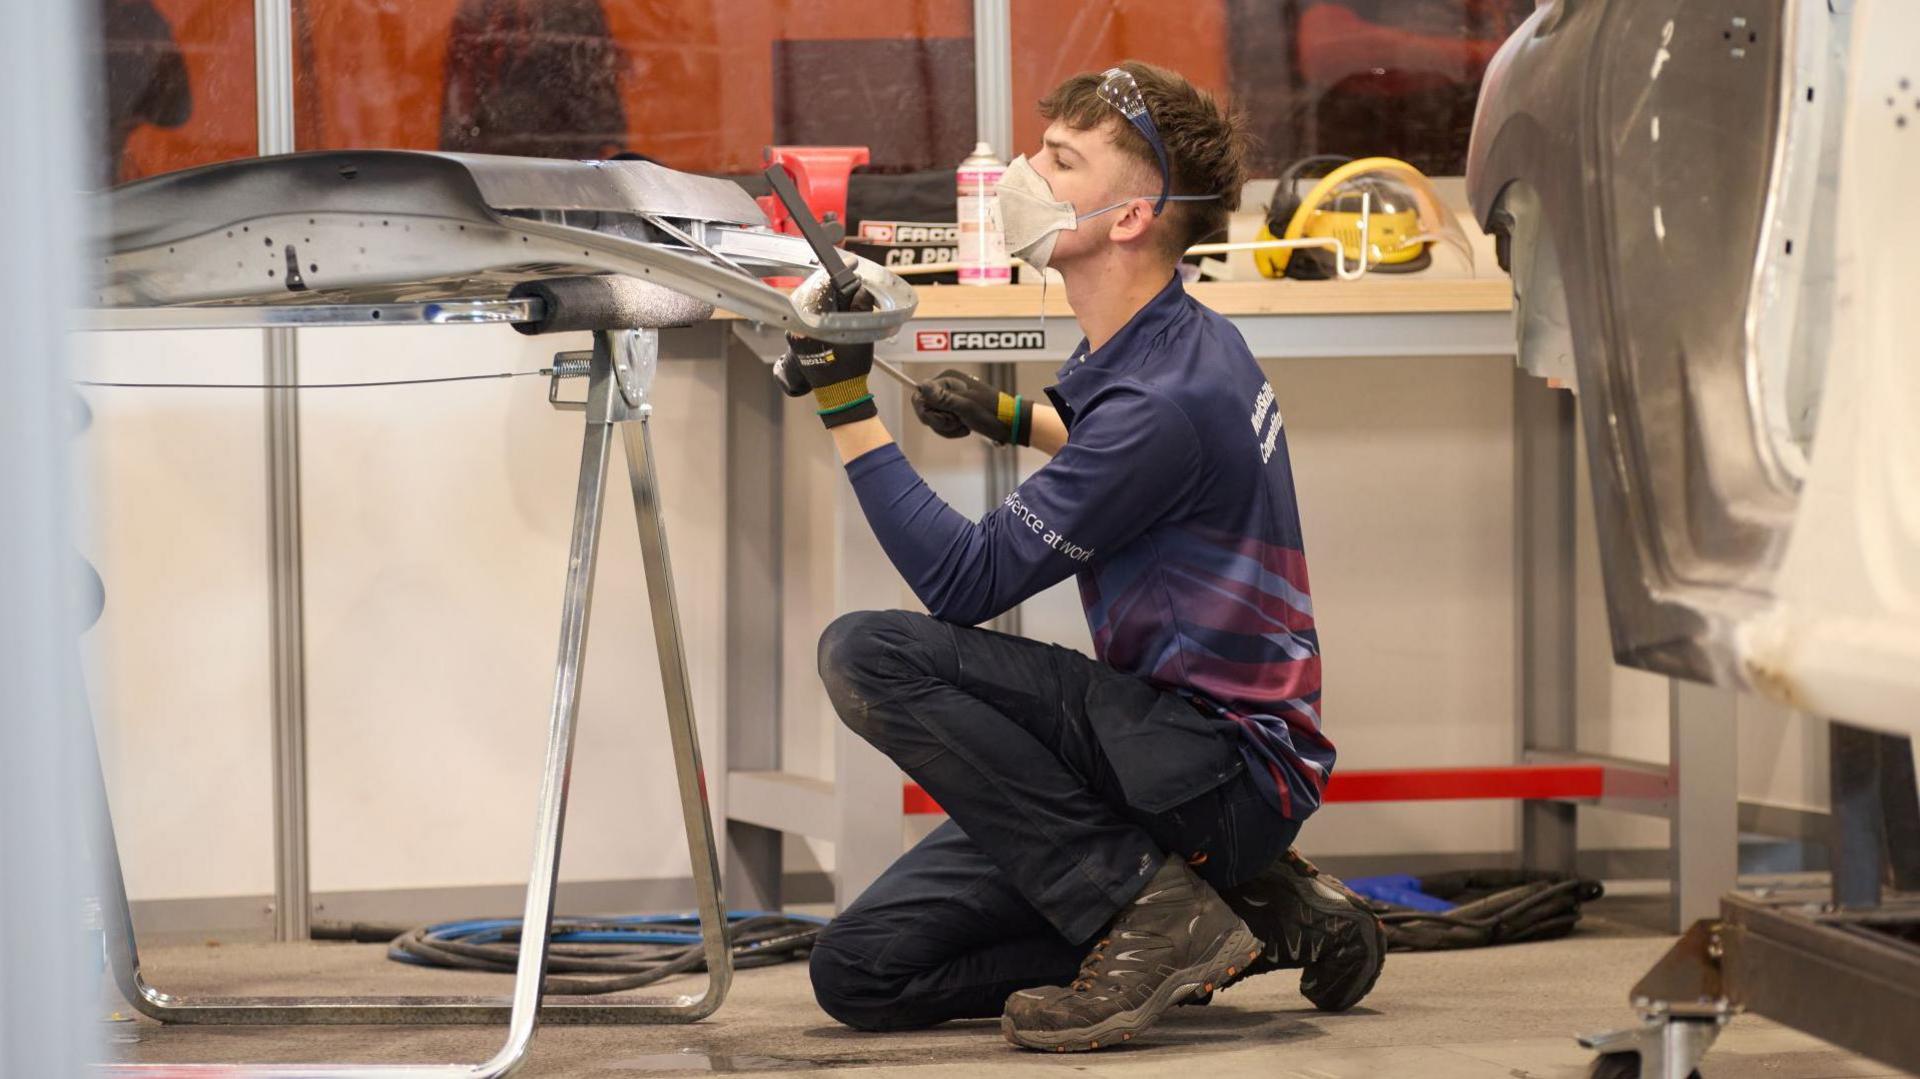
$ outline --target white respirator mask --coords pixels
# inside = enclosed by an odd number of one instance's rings
[[[1128,200],[1085,214],[1077,214],[1070,202],[1057,201],[1048,181],[1037,172],[1024,154],[1015,158],[1005,171],[996,191],[995,207],[1008,254],[1021,259],[1038,270],[1044,270],[1050,259],[1060,232],[1077,229],[1079,222],[1124,206]]]

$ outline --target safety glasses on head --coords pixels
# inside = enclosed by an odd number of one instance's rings
[[[1101,99],[1116,108],[1150,145],[1156,155],[1162,180],[1162,187],[1152,213],[1159,217],[1168,201],[1207,201],[1219,198],[1219,194],[1203,195],[1171,195],[1171,171],[1165,146],[1134,76],[1123,68],[1115,67],[1103,72],[1096,91]]]

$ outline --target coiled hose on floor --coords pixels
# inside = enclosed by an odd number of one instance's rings
[[[698,916],[693,914],[554,918],[544,990],[553,995],[595,995],[639,988],[679,974],[706,969]],[[440,968],[512,973],[519,959],[522,919],[502,918],[450,922],[416,928],[362,923],[315,923],[313,938],[368,943],[387,942],[390,960]],[[792,961],[806,954],[827,920],[808,916],[756,911],[737,911],[727,914],[734,968],[740,970]]]
[[[1600,881],[1541,871],[1478,869],[1415,877],[1406,875],[1348,879],[1347,885],[1366,897],[1382,923],[1390,951],[1446,950],[1551,939],[1567,935],[1581,919],[1581,905],[1599,898],[1605,891]]]

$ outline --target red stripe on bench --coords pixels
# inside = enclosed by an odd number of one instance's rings
[[[1325,796],[1325,802],[1388,802],[1438,800],[1512,799],[1525,800],[1601,798],[1608,784],[1608,768],[1598,764],[1528,765],[1428,769],[1398,769],[1338,772],[1330,779]],[[936,801],[917,785],[908,783],[903,792],[903,810],[909,815],[942,813]],[[1655,797],[1665,792],[1634,792]]]

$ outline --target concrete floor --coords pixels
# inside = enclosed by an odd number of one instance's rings
[[[1394,1077],[1430,1079],[1572,1079],[1586,1074],[1591,1056],[1574,1044],[1574,1035],[1630,1024],[1626,992],[1672,939],[1651,929],[1662,899],[1608,898],[1568,940],[1447,954],[1394,954],[1373,995],[1351,1013],[1318,1013],[1297,994],[1297,974],[1275,973],[1238,986],[1205,1008],[1179,1008],[1142,1039],[1118,1050],[1069,1055],[1026,1054],[1005,1044],[993,1020],[912,1033],[867,1036],[833,1024],[813,1003],[803,963],[742,972],[717,1017],[689,1027],[543,1027],[522,1075],[646,1077],[700,1073],[804,1071],[822,1077],[844,1073],[868,1079],[944,1079],[1018,1070],[1043,1075],[1134,1077],[1180,1074],[1204,1079]],[[185,994],[504,993],[504,977],[423,970],[389,962],[378,945],[200,943],[146,948],[147,978],[162,989]],[[500,1028],[230,1028],[161,1026],[142,1020],[110,1027],[110,1032],[139,1040],[112,1046],[122,1060],[148,1062],[475,1062],[490,1056],[503,1038]],[[1755,1017],[1740,1017],[1724,1033],[1702,1070],[1707,1079],[1817,1079],[1896,1075],[1891,1069]]]

